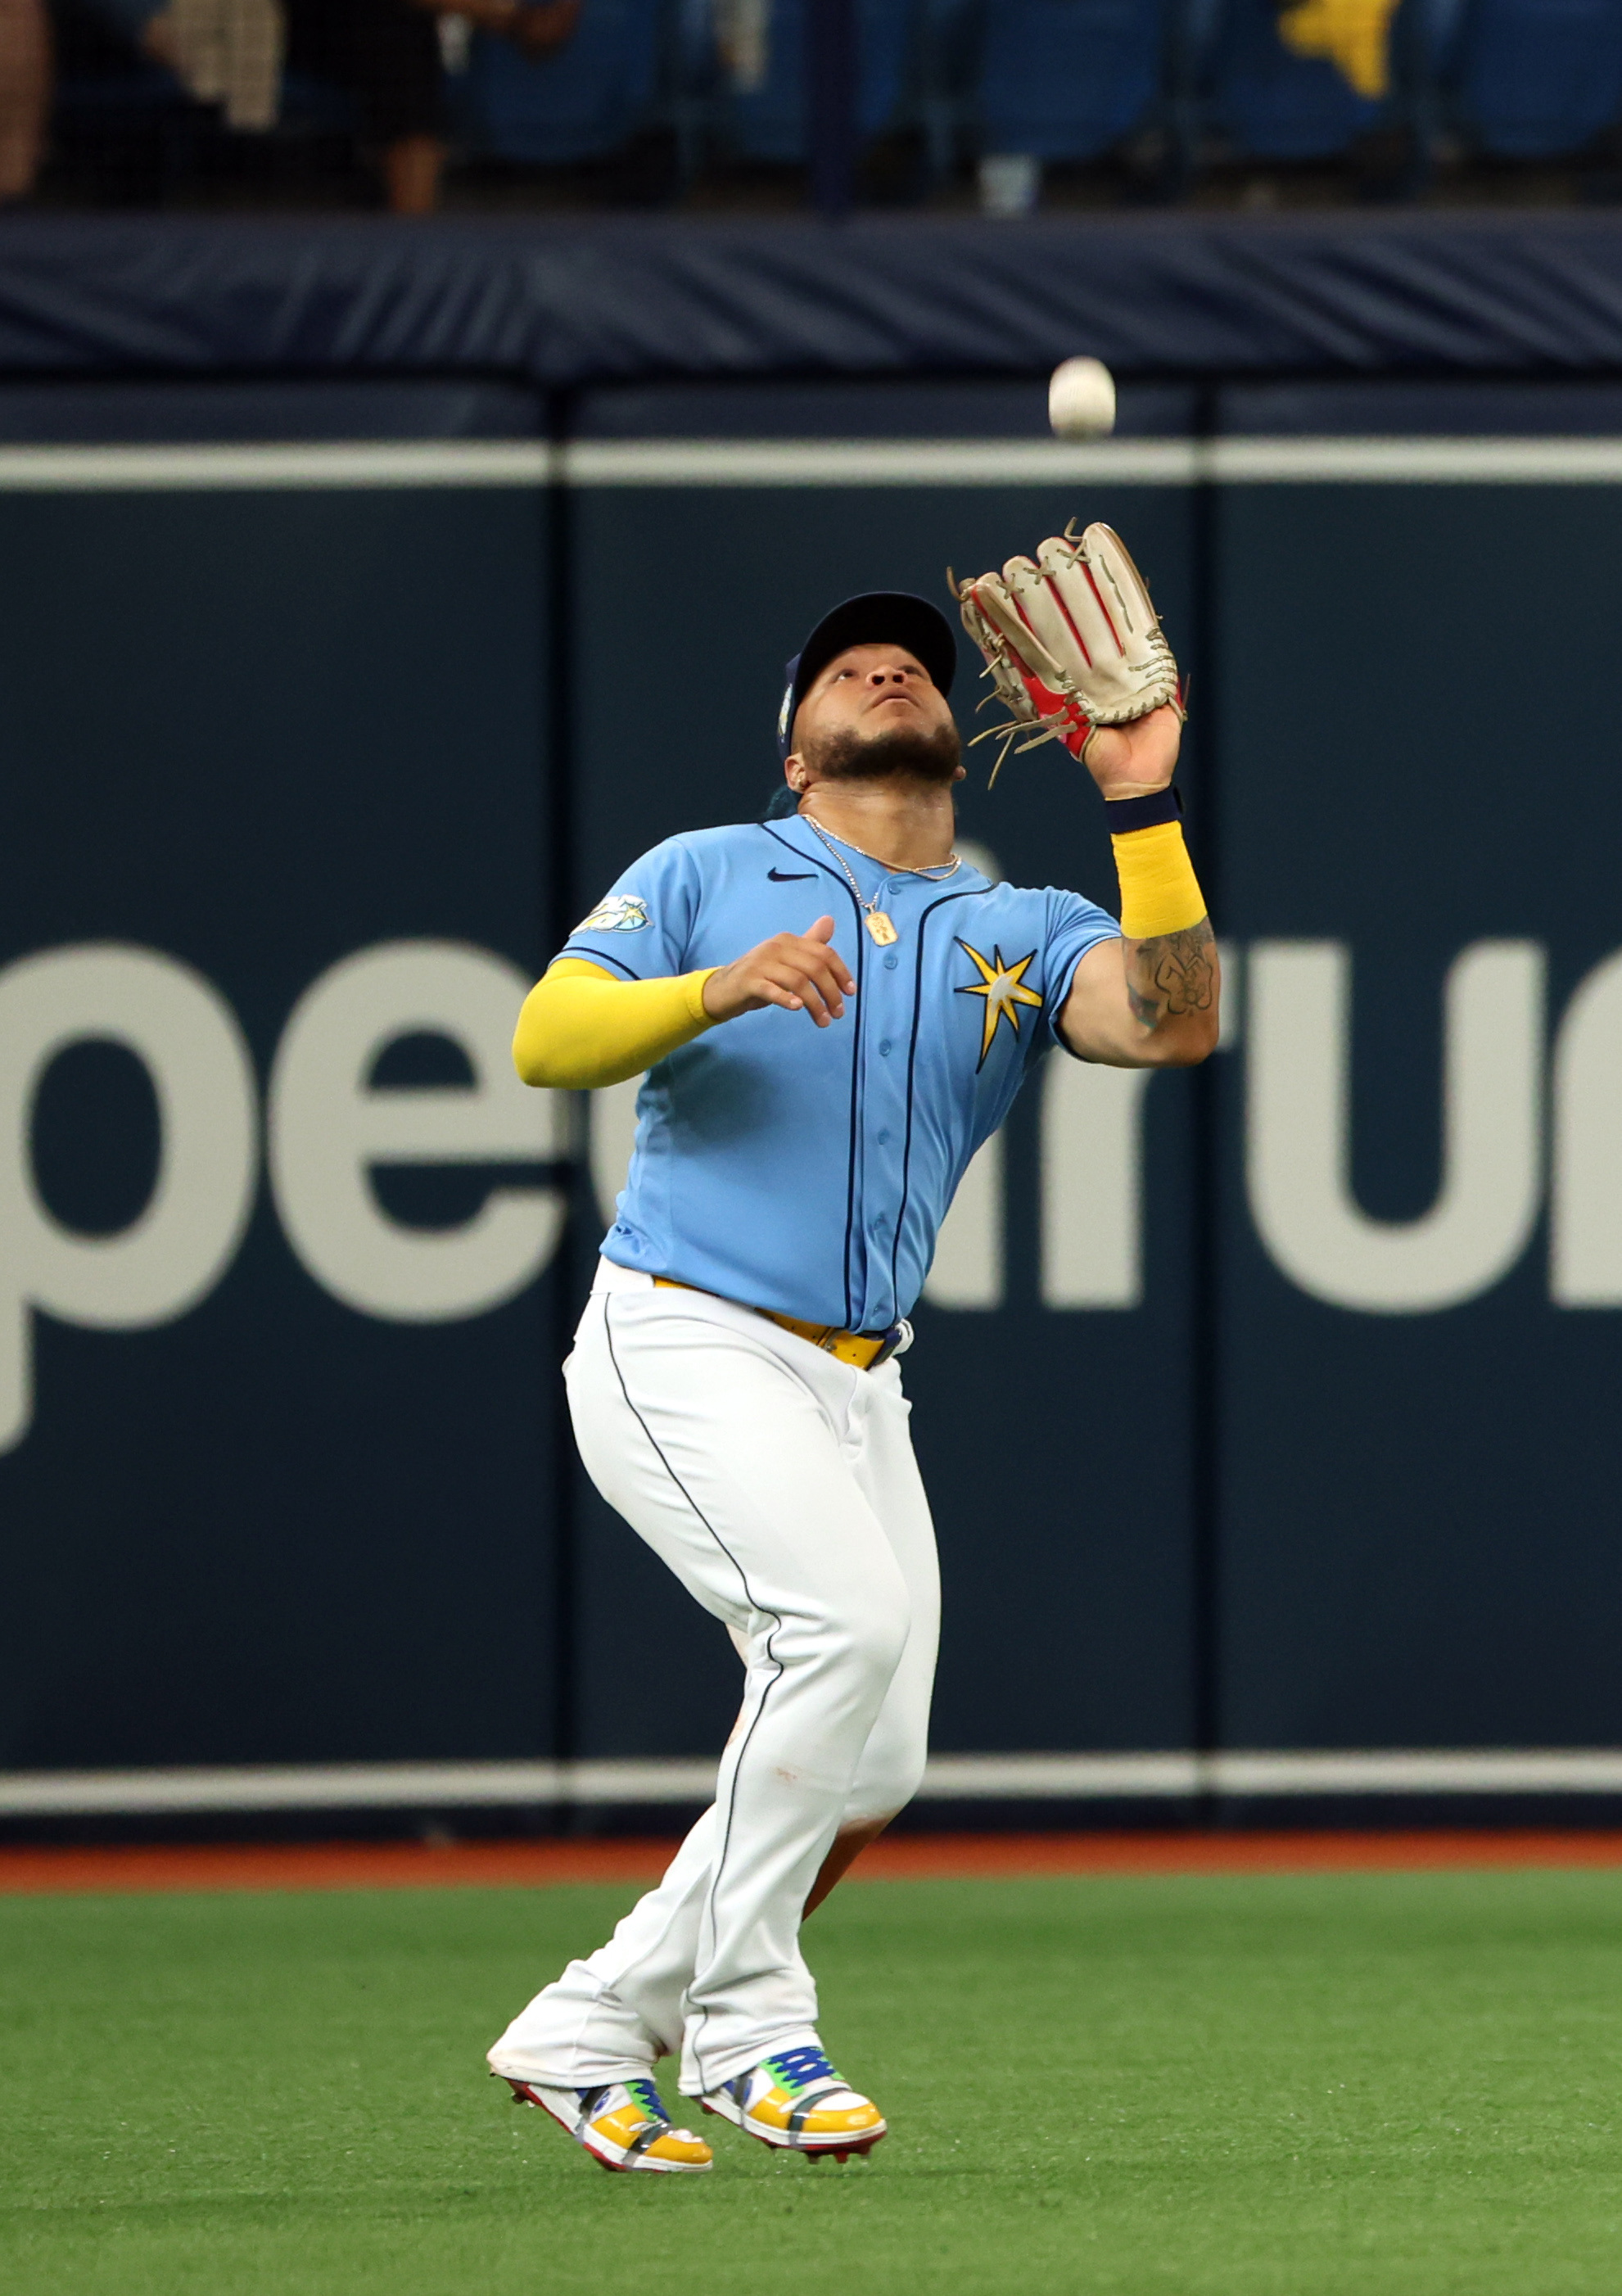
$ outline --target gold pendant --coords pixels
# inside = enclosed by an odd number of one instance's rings
[[[898,940],[898,933],[889,915],[883,911],[876,908],[867,911],[865,921],[868,931],[875,943],[881,947],[892,945]]]

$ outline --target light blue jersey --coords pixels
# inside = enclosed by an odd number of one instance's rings
[[[1050,1045],[1078,958],[1119,929],[1107,913],[1072,891],[995,885],[965,865],[946,881],[892,873],[842,845],[839,849],[862,891],[892,918],[899,937],[892,947],[874,945],[839,863],[802,817],[677,835],[633,864],[561,952],[638,980],[725,964],[779,931],[804,933],[820,914],[836,916],[835,947],[858,983],[844,1018],[819,1030],[804,1013],[768,1007],[715,1027],[654,1067],[640,1090],[635,1151],[603,1252],[611,1260],[742,1303],[855,1331],[881,1332],[913,1308],[929,1270],[938,1232],[971,1155],[1004,1120],[1026,1075]]]

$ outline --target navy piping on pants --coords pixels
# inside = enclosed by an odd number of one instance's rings
[[[610,1310],[611,1294],[603,1294],[604,1332],[610,1357],[628,1409],[636,1420],[660,1464],[691,1510],[735,1570],[750,1609],[774,1620],[766,1638],[765,1651],[777,1670],[764,1687],[756,1713],[740,1746],[725,1812],[720,1845],[714,1863],[705,1908],[712,1941],[714,1935],[714,1898],[725,1865],[730,1837],[738,1775],[771,1691],[785,1669],[772,1650],[772,1635],[782,1626],[782,1616],[756,1602],[743,1569],[682,1481],[630,1396],[614,1347]],[[692,2044],[693,2058],[702,2080],[700,2046],[696,2036]],[[707,2020],[709,2012],[706,2005],[700,2017]]]

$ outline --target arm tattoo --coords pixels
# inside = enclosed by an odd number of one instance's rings
[[[1215,982],[1212,957],[1215,938],[1208,918],[1202,918],[1196,925],[1179,931],[1128,944],[1126,961],[1126,991],[1135,1017],[1146,1029],[1155,1029],[1166,1020],[1208,1010],[1213,1003]]]

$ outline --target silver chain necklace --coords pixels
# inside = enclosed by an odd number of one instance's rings
[[[837,847],[841,843],[891,874],[914,874],[931,882],[945,882],[962,866],[961,858],[954,852],[946,863],[904,870],[896,868],[848,840],[837,840],[808,814],[802,816],[828,849],[842,871],[862,913],[869,934],[877,946],[890,946],[900,939],[891,916],[878,906],[879,895],[864,899],[856,879]]]

